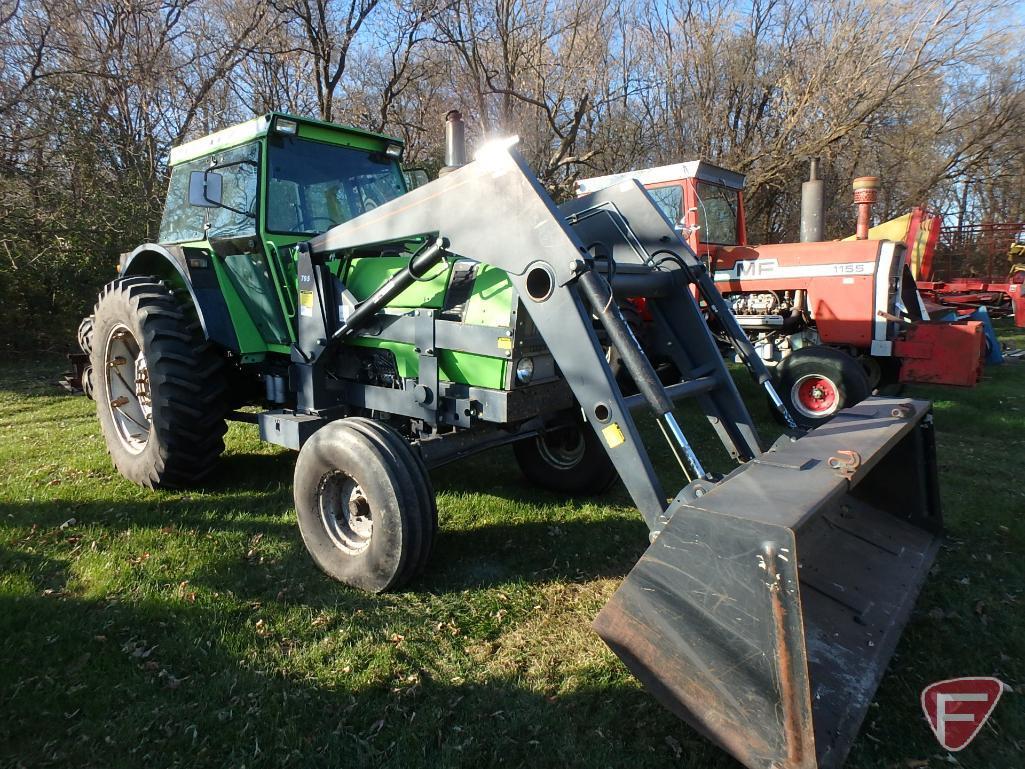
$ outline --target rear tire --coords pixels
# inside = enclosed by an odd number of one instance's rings
[[[385,425],[368,419],[350,418],[332,422],[317,431],[299,452],[294,479],[294,496],[300,532],[306,547],[318,567],[333,579],[374,594],[400,587],[421,572],[431,554],[438,521],[434,493],[422,461],[403,438]]]
[[[96,305],[91,340],[92,389],[101,429],[114,464],[125,478],[149,488],[186,486],[209,474],[223,448],[225,405],[224,361],[204,338],[198,321],[176,300],[167,285],[155,277],[121,278],[105,286]]]
[[[590,425],[582,422],[567,426],[551,429],[536,436],[519,441],[513,445],[514,454],[521,471],[528,481],[537,486],[555,492],[572,495],[597,495],[607,490],[619,477],[604,447]]]
[[[83,353],[91,356],[92,350],[92,340],[94,324],[94,315],[90,315],[83,318],[78,328],[76,336],[79,346]]]
[[[855,404],[869,396],[871,390],[866,372],[859,361],[844,352],[824,346],[813,346],[799,349],[784,359],[777,368],[776,375],[778,393],[799,426],[806,428],[812,428],[825,423],[839,411]]]
[[[82,391],[84,395],[90,399],[94,399],[94,378],[92,365],[86,365],[83,369],[80,379]]]

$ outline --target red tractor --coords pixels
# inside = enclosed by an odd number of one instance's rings
[[[908,246],[922,239],[922,229],[936,223],[927,216],[912,217],[904,242],[868,239],[870,210],[879,186],[874,176],[855,180],[855,199],[859,206],[858,239],[848,241],[821,241],[822,187],[813,162],[812,179],[805,183],[802,214],[802,242],[752,247],[747,242],[743,198],[744,176],[699,160],[579,181],[578,195],[637,179],[704,262],[764,361],[774,366],[780,396],[802,426],[813,427],[880,388],[899,383],[921,382],[972,387],[980,380],[985,349],[983,325],[977,321],[931,322],[910,271]]]

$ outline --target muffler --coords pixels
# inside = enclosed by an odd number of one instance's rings
[[[667,524],[593,623],[596,630],[656,699],[752,769],[833,769],[842,766],[938,550],[942,529],[930,403],[904,399],[869,398],[798,440],[787,440],[742,466],[701,497],[681,494],[666,511]]]

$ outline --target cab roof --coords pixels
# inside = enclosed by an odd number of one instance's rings
[[[731,189],[743,190],[745,175],[715,165],[702,160],[685,162],[578,180],[576,186],[578,195],[586,194],[610,187],[622,181],[634,178],[643,185],[648,185],[694,178],[709,183],[723,185]]]
[[[295,121],[301,125],[313,126],[344,134],[357,136],[400,144],[405,143],[398,138],[349,126],[294,115],[282,112],[271,112],[212,133],[195,140],[174,147],[170,150],[169,165],[174,166],[216,152],[231,148],[268,134],[275,117]]]

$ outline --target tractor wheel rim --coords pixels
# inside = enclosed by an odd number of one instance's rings
[[[840,404],[839,388],[835,382],[827,377],[819,374],[809,374],[799,378],[791,388],[791,400],[796,410],[801,414],[809,418],[818,419],[834,414],[839,408]]]
[[[359,484],[351,477],[340,471],[334,471],[322,477],[319,493],[321,519],[325,530],[334,545],[341,550],[351,555],[356,555],[367,549],[370,545],[373,533],[373,518],[369,502]]]
[[[580,429],[570,427],[556,430],[537,436],[537,444],[540,455],[551,466],[562,469],[571,469],[577,466],[583,458],[585,451],[584,435]]]
[[[107,405],[119,441],[126,450],[134,454],[142,453],[148,443],[151,430],[152,405],[148,367],[139,343],[127,327],[119,324],[113,328],[107,338],[104,349]]]

